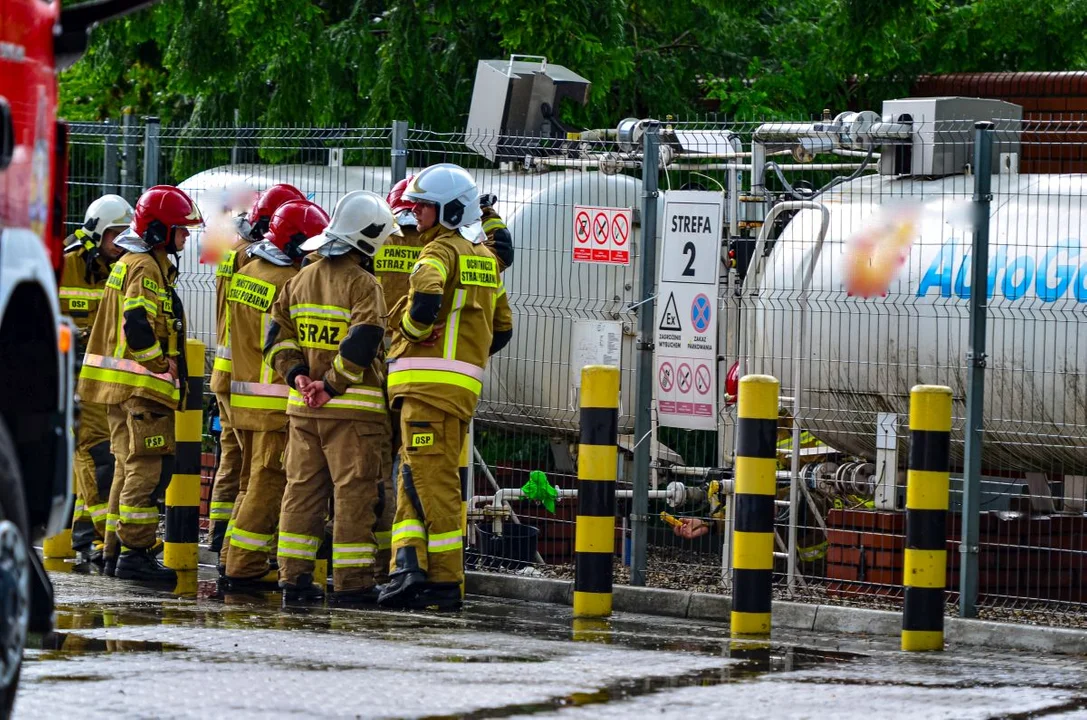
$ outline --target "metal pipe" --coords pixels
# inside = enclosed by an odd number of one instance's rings
[[[816,243],[820,251],[829,226],[830,212],[823,204],[815,201],[788,201],[776,204],[767,215],[757,237],[752,256],[752,264],[741,288],[741,293],[744,298],[754,295],[759,286],[764,258],[764,249],[769,232],[778,215],[787,211],[810,209],[821,211],[822,221]],[[741,355],[741,375],[748,374],[752,350],[755,346],[755,324],[758,318],[749,309],[745,309],[748,314],[745,325],[744,351]],[[805,285],[810,284],[815,264],[811,263],[804,275]],[[794,397],[799,394],[794,391]],[[797,347],[798,354],[801,348]]]
[[[845,170],[856,170],[864,165],[860,163],[793,163],[793,164],[778,165],[783,172],[798,172],[804,170],[814,171]],[[692,163],[673,163],[668,168],[674,170],[725,170],[748,171],[752,169],[752,164],[736,163],[708,163],[704,164]],[[878,170],[878,166],[869,164],[873,171]]]

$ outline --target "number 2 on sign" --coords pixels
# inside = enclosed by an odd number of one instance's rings
[[[689,241],[684,244],[683,253],[685,256],[690,255],[686,267],[681,274],[685,277],[691,277],[695,276],[694,266],[696,254],[696,245],[692,242]]]

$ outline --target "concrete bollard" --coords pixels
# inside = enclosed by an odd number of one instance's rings
[[[198,565],[199,514],[200,510],[201,458],[205,347],[201,341],[187,339],[185,351],[189,374],[185,409],[176,413],[175,428],[175,450],[174,473],[166,491],[166,521],[164,541],[163,565],[176,570],[196,570]]]
[[[771,612],[777,458],[776,451],[779,397],[779,382],[775,377],[764,375],[747,375],[739,382],[735,472],[735,522],[732,544],[733,578],[733,601],[729,633],[734,637],[756,637],[769,636],[771,629]]]
[[[949,501],[949,461],[952,402],[952,389],[942,386],[918,385],[911,389],[909,425],[910,429],[910,445],[907,480],[907,524],[903,582],[905,590],[901,647],[905,651],[922,651],[943,650],[943,636],[947,556],[946,520]]]
[[[573,613],[575,617],[607,617],[612,611],[613,560],[615,536],[615,500],[618,454],[618,412],[620,381],[619,369],[614,366],[593,365],[582,367],[580,414],[580,440],[578,456],[578,504],[575,535],[575,571]]]

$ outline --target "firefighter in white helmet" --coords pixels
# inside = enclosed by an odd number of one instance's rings
[[[81,359],[96,318],[111,266],[124,252],[113,241],[133,220],[133,209],[125,199],[117,195],[110,194],[98,198],[87,207],[83,225],[67,238],[59,291],[61,312],[71,317],[78,328],[77,351]],[[87,560],[100,567],[103,563],[102,544],[105,536],[109,494],[114,470],[114,461],[110,446],[110,434],[105,405],[84,401],[81,405],[80,420],[76,438],[76,451],[73,464],[76,499],[73,521],[72,545],[82,560]]]
[[[391,404],[400,412],[401,448],[397,508],[392,534],[393,559],[390,579],[378,599],[382,607],[459,609],[463,568],[459,460],[468,425],[477,406],[488,357],[503,348],[512,337],[512,317],[495,256],[485,247],[478,188],[467,171],[451,163],[427,167],[412,180],[403,196],[416,204],[414,211],[421,233],[438,224],[440,231],[423,249],[412,272],[406,307],[394,332],[389,357],[388,391]]]
[[[374,274],[373,259],[389,236],[400,233],[386,200],[371,192],[357,191],[346,194],[337,204],[325,232],[304,242],[300,248],[323,256],[320,261],[307,264],[282,290],[272,308],[272,322],[265,339],[264,360],[288,383],[288,438],[285,462],[287,485],[281,508],[278,553],[283,601],[286,605],[320,602],[325,591],[313,581],[313,567],[324,536],[329,494],[333,495],[334,511],[332,554],[333,588],[330,604],[349,606],[376,602],[375,557],[378,551],[375,528],[382,479],[391,471],[391,433],[384,391],[384,343],[386,311],[381,288]]]

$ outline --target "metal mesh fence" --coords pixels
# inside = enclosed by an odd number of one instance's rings
[[[149,182],[178,184],[195,198],[207,218],[225,211],[231,188],[291,182],[328,210],[349,190],[387,192],[394,179],[437,162],[454,162],[470,170],[515,237],[516,261],[503,275],[514,313],[515,339],[491,361],[474,429],[470,500],[470,565],[572,577],[580,368],[587,363],[617,364],[622,368],[616,547],[616,581],[628,578],[633,455],[640,442],[651,444],[648,585],[729,593],[732,467],[736,415],[729,374],[770,373],[781,380],[775,579],[779,597],[900,607],[905,540],[904,494],[910,387],[920,383],[948,385],[954,393],[951,505],[948,522],[948,604],[957,603],[974,180],[974,122],[911,120],[907,132],[853,117],[841,123],[737,124],[714,120],[661,123],[660,190],[707,190],[723,196],[725,230],[717,296],[716,376],[717,412],[710,429],[690,430],[655,424],[651,437],[634,437],[635,413],[646,402],[663,424],[658,402],[634,396],[638,316],[648,308],[639,270],[644,257],[641,125],[624,132],[596,131],[565,140],[445,134],[418,128],[159,128],[136,122],[72,126],[69,225],[80,223],[83,209],[99,192],[120,192],[132,201]],[[1079,331],[1087,289],[1087,266],[1081,265],[1086,126],[1083,122],[998,122],[993,161],[989,277],[989,321],[979,555],[979,602],[983,615],[1076,624],[1084,617],[1087,559],[1083,529],[1087,499],[1087,392],[1080,380],[1085,347]],[[628,248],[621,261],[579,262],[579,213],[596,208],[629,211]],[[184,252],[180,289],[193,335],[214,348],[214,268],[200,264],[196,242]],[[560,491],[554,513],[521,491],[538,470]],[[694,521],[690,539],[672,525]]]

